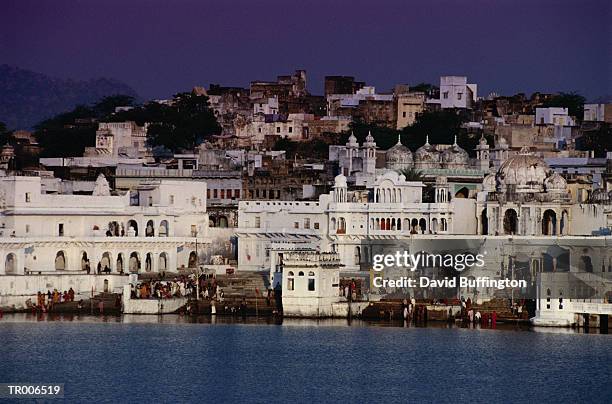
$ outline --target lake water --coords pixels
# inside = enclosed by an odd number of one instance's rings
[[[64,316],[38,318],[25,315],[5,315],[0,321],[0,382],[26,382],[65,383],[65,399],[71,402],[90,400],[97,402],[155,401],[192,402],[346,402],[350,403],[381,402],[604,402],[610,400],[612,339],[610,335],[576,333],[565,330],[524,331],[515,327],[481,330],[441,326],[424,328],[376,325],[363,322],[286,320],[279,324],[262,320],[243,323],[229,320],[212,324],[209,318],[189,319],[177,316],[81,317]]]

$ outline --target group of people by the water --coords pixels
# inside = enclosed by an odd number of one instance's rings
[[[475,325],[478,324],[482,327],[486,327],[488,326],[495,327],[497,322],[497,313],[495,310],[491,311],[484,311],[482,312],[476,308],[472,306],[472,302],[471,298],[465,299],[462,296],[461,301],[461,317],[464,322]]]
[[[151,280],[141,282],[131,287],[131,298],[136,299],[166,299],[183,297],[192,298],[197,296],[198,290],[198,281],[199,285],[200,299],[208,299],[223,300],[223,292],[219,287],[214,278],[201,277],[197,279],[192,276],[182,276],[167,280]]]
[[[339,286],[339,291],[340,295],[344,297],[349,301],[354,301],[359,298],[361,294],[361,290],[360,286],[356,282],[354,278],[350,280],[342,280]]]
[[[51,309],[53,305],[69,302],[73,302],[75,297],[75,292],[72,287],[68,290],[62,292],[55,289],[53,291],[49,290],[45,293],[46,292],[37,292],[37,299],[36,304],[32,303],[31,299],[26,300],[26,306],[31,308],[37,310],[47,311]]]

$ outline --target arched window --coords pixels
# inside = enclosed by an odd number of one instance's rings
[[[188,268],[196,268],[197,266],[198,260],[197,255],[195,251],[191,251],[189,256],[188,263]]]
[[[427,223],[426,219],[422,218],[419,221],[419,226],[421,233],[423,233],[424,234],[427,229]]]
[[[123,254],[121,253],[119,253],[117,257],[116,266],[116,268],[117,272],[122,273],[123,273],[124,269],[123,264]]]
[[[161,271],[159,272],[168,270],[168,257],[166,253],[164,252],[163,252],[159,255],[158,262],[158,270]]]
[[[88,257],[87,253],[84,250],[81,255],[81,270],[85,271],[87,269]]]
[[[132,252],[130,255],[129,264],[129,268],[130,272],[134,273],[138,273],[140,269],[141,263],[140,265],[140,260],[139,256],[137,252]]]
[[[100,260],[101,270],[104,272],[110,272],[111,270],[111,257],[109,252],[104,252],[106,253],[103,253],[101,261]]]
[[[226,216],[220,216],[218,220],[219,227],[222,228],[227,228],[228,226],[228,220]]]
[[[145,272],[151,272],[152,270],[152,255],[151,253],[147,253],[146,255],[145,262]]]
[[[12,274],[17,272],[16,254],[12,253],[8,253],[5,259],[5,273],[8,274]]]
[[[399,218],[396,219],[397,226],[397,230],[400,231],[401,231],[402,228],[401,223],[401,219]]]
[[[298,276],[302,277],[303,275],[304,277],[304,272],[303,271],[299,271]]]
[[[432,221],[431,225],[431,229],[434,234],[437,234],[438,230],[438,222],[436,218],[433,218]]]
[[[138,225],[136,221],[134,220],[129,220],[128,223],[128,231],[129,233],[130,229],[133,229],[135,233],[135,234],[133,235],[138,236]]]
[[[543,213],[542,224],[542,235],[556,235],[556,227],[557,219],[556,214],[552,209],[548,209]]]
[[[169,234],[169,228],[168,221],[166,220],[162,220],[159,227],[158,234],[159,237],[167,237]]]
[[[65,270],[66,268],[66,260],[65,255],[63,251],[59,251],[56,253],[55,262],[55,270]]]
[[[481,213],[481,234],[483,235],[487,235],[488,233],[488,223],[487,208],[484,208],[482,212]]]
[[[146,237],[153,237],[154,235],[154,224],[153,220],[149,220],[146,225],[145,234]]]
[[[287,288],[289,291],[293,291],[294,289],[295,284],[294,279],[294,273],[291,271],[288,272],[287,284]]]
[[[517,212],[513,209],[509,209],[505,211],[503,223],[504,233],[508,235],[513,235],[517,234],[518,228],[518,219]]]

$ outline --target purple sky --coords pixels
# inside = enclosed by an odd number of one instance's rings
[[[2,0],[0,7],[0,62],[64,78],[85,79],[102,76],[117,78],[132,86],[144,98],[165,97],[196,85],[219,84],[245,86],[253,79],[275,79],[277,74],[287,74],[298,68],[307,69],[310,91],[321,95],[324,75],[348,74],[386,91],[397,83],[437,82],[442,74],[468,75],[469,81],[479,84],[479,96],[493,91],[503,94],[539,91],[576,91],[590,98],[612,94],[612,8],[610,0],[494,0],[429,0],[425,1],[349,0],[224,0],[216,1],[192,0],[113,0],[105,1],[83,0]]]

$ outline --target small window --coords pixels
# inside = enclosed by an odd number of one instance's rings
[[[30,226],[31,225],[27,224],[25,226],[25,232],[28,233],[30,232]]]
[[[299,229],[299,222],[294,222],[294,227],[295,229]]]
[[[172,205],[174,204],[174,195],[170,195],[169,198],[169,204]]]
[[[25,202],[27,203],[31,202],[31,193],[27,192],[25,194]]]
[[[319,224],[320,223],[316,222],[314,224],[314,229],[319,229]]]
[[[240,198],[240,191],[239,189],[235,189],[234,192],[234,197],[236,198]]]
[[[148,196],[148,206],[152,206],[153,204],[153,200],[152,196]]]
[[[443,92],[443,97],[444,99],[448,99],[449,92],[448,94],[447,90],[446,92]]]
[[[457,95],[457,99],[460,100],[462,99],[462,93],[458,93]]]
[[[218,198],[218,191],[219,190],[215,189],[213,191],[213,198]]]
[[[308,278],[308,291],[315,291],[315,280],[314,278],[310,278],[309,280]]]
[[[261,226],[261,219],[258,215],[258,217],[255,217],[255,228],[260,228]]]
[[[287,288],[289,291],[293,291],[294,289],[294,278],[288,278]]]
[[[61,222],[58,226],[58,235],[61,236],[59,237],[64,236],[64,224],[62,223]]]
[[[310,220],[311,219],[307,218],[305,219],[304,220],[304,228],[306,229],[310,229]]]
[[[289,127],[288,130],[289,133],[292,133],[292,127]]]
[[[276,132],[279,133],[281,132],[281,128],[279,127],[275,128],[277,129]]]
[[[191,235],[192,237],[196,237],[197,235],[197,226],[195,225],[191,225]]]
[[[406,111],[403,111],[402,116],[404,118],[406,118]]]
[[[260,128],[258,128],[258,133],[261,133],[262,131],[262,129]]]

